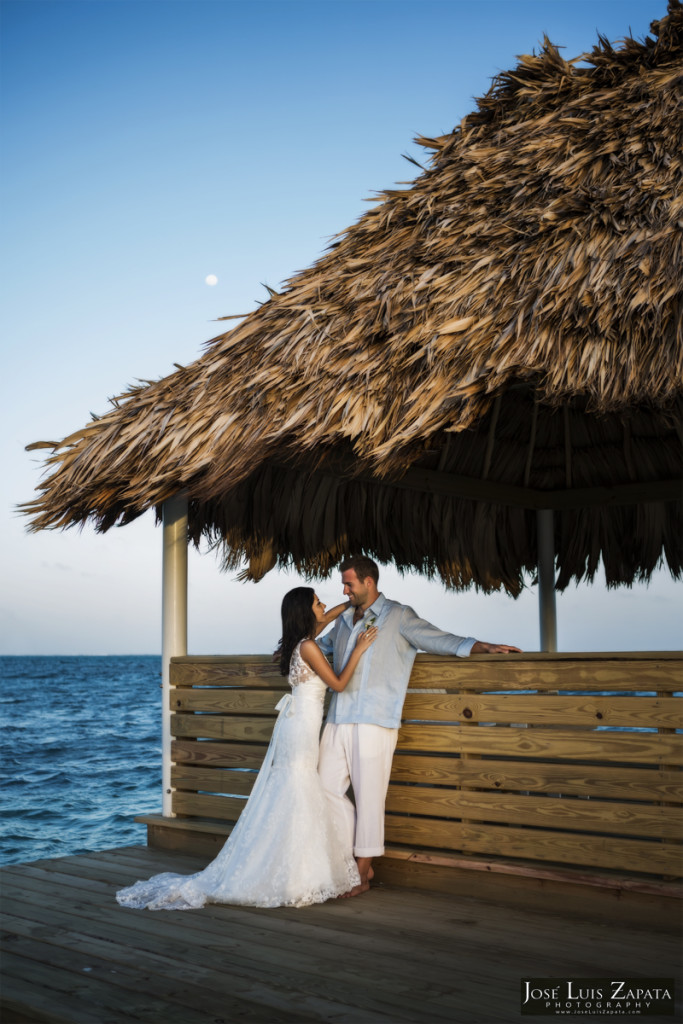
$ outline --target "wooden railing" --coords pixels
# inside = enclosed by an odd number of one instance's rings
[[[549,871],[566,868],[662,879],[680,878],[683,831],[683,734],[683,675],[680,655],[667,653],[480,656],[463,659],[418,655],[406,699],[387,801],[386,830],[389,856],[399,861],[510,870]],[[223,841],[242,809],[272,732],[275,705],[287,685],[268,656],[175,658],[171,665],[172,753],[173,819],[148,818],[150,841],[208,853]]]

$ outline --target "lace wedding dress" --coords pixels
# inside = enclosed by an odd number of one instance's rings
[[[208,903],[228,903],[262,907],[291,906],[299,907],[321,902],[347,892],[360,881],[355,860],[336,831],[317,770],[319,738],[326,685],[302,660],[299,643],[291,656],[289,680],[292,690],[275,706],[279,713],[268,750],[251,794],[227,842],[215,860],[202,871],[190,876],[165,873],[118,891],[116,898],[121,905],[137,909],[162,910],[198,908]]]

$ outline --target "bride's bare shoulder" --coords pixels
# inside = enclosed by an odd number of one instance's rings
[[[313,639],[305,639],[300,646],[300,654],[304,661],[311,667],[323,657],[322,653]]]

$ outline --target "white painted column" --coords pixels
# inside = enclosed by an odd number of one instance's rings
[[[540,651],[557,652],[557,630],[555,584],[554,519],[552,510],[542,509],[537,511],[538,582],[539,594]]]
[[[162,571],[162,784],[163,790],[162,813],[164,817],[172,817],[171,796],[171,748],[170,657],[187,655],[188,533],[188,503],[185,495],[177,495],[163,503],[162,512],[163,556]]]

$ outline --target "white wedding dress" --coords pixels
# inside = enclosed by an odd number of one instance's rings
[[[317,771],[319,739],[326,685],[303,661],[298,643],[291,658],[289,680],[292,690],[275,706],[279,711],[269,748],[251,794],[221,853],[202,871],[191,876],[165,873],[118,891],[116,899],[124,907],[153,910],[192,909],[211,903],[237,904],[261,907],[300,906],[323,902],[348,891],[360,881],[351,849],[346,849],[335,827]]]

